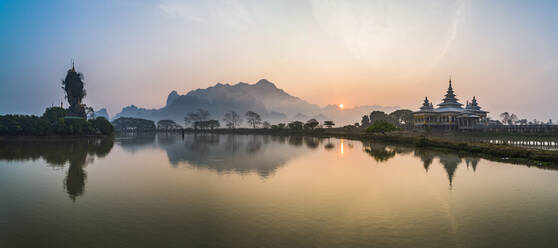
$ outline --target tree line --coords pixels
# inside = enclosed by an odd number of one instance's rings
[[[0,116],[0,135],[24,135],[35,136],[58,135],[97,135],[95,134],[109,135],[114,132],[113,126],[111,124],[106,118],[102,117],[87,120],[79,117],[75,118],[64,118],[67,114],[67,110],[60,107],[48,107],[42,116],[28,115],[4,115]]]
[[[253,111],[247,111],[244,115],[244,120],[238,112],[232,111],[225,113],[223,117],[221,121],[215,119],[210,118],[211,114],[206,110],[202,109],[197,110],[186,114],[184,118],[184,125],[195,130],[212,130],[221,127],[221,122],[222,121],[225,128],[234,129],[241,127],[245,120],[249,127],[253,128],[276,129],[288,129],[299,130],[306,129],[313,130],[313,129],[326,127],[330,128],[336,125],[333,121],[325,121],[321,124],[315,119],[311,119],[306,122],[294,121],[287,123],[270,124],[269,122],[262,119],[261,115]],[[183,128],[179,124],[172,120],[161,120],[157,122],[157,129],[163,131],[178,130]]]
[[[294,121],[286,123],[278,123],[273,125],[268,122],[263,120],[260,114],[253,111],[247,111],[242,117],[239,113],[232,111],[225,113],[222,119],[220,120],[210,118],[211,114],[206,110],[202,109],[187,113],[184,119],[185,127],[189,127],[195,130],[212,130],[221,127],[222,123],[224,128],[235,129],[240,127],[245,122],[250,128],[260,128],[277,130],[281,129],[302,130],[311,130],[325,128],[333,128],[336,124],[330,120],[321,122],[313,118],[305,122],[299,121]],[[381,121],[370,130],[384,133],[400,129],[413,129],[413,113],[411,110],[403,109],[391,112],[388,114],[382,111],[373,111],[368,115],[364,115],[360,123],[345,126],[342,128],[358,128],[369,129],[376,121]],[[183,129],[180,125],[171,120],[160,120],[157,124],[157,130],[172,130]]]
[[[554,125],[553,121],[550,118],[548,122],[547,122],[536,120],[538,119],[534,119],[531,121],[526,120],[528,119],[520,119],[516,114],[507,112],[504,112],[500,114],[501,121],[496,121],[499,122],[505,125]]]

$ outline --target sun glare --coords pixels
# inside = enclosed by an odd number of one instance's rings
[[[342,109],[344,108],[344,105],[343,104],[339,104],[339,108]]]

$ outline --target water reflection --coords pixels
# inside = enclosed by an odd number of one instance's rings
[[[288,137],[282,136],[242,135],[222,135],[207,133],[196,134],[186,135],[183,140],[181,136],[170,134],[160,134],[150,139],[142,138],[142,143],[131,142],[126,139],[118,139],[119,144],[127,151],[134,152],[143,148],[155,147],[166,151],[169,163],[174,167],[179,167],[181,163],[186,163],[190,166],[212,170],[221,173],[249,173],[253,172],[265,178],[271,175],[289,160],[308,151],[301,148],[304,143],[310,150],[318,147],[321,139],[313,138],[305,138],[301,136],[292,136]],[[289,146],[283,144],[288,142]]]
[[[181,166],[190,166],[195,168],[206,169],[220,173],[255,173],[263,178],[269,177],[289,161],[303,154],[322,149],[342,155],[359,142],[339,139],[297,136],[235,135],[221,135],[205,133],[188,135],[184,136],[173,134],[135,133],[119,135],[115,140],[124,150],[133,154],[144,149],[164,150],[170,166],[177,168]],[[105,157],[113,148],[113,139],[67,139],[66,140],[16,141],[5,140],[0,142],[0,160],[16,161],[44,159],[49,166],[56,168],[63,168],[68,165],[63,184],[64,190],[72,200],[84,194],[87,177],[85,166],[93,162],[95,158]],[[477,157],[450,152],[371,142],[362,142],[362,151],[368,155],[377,163],[386,163],[399,155],[411,155],[419,160],[427,174],[436,160],[445,171],[450,189],[453,186],[458,168],[462,165],[476,173],[480,158]]]
[[[135,153],[143,149],[152,148],[156,147],[155,138],[156,140],[156,133],[152,132],[140,132],[138,133],[120,133],[116,139],[116,140],[127,152]],[[173,135],[172,137],[175,138],[179,136]]]
[[[363,151],[372,157],[377,163],[384,163],[398,155],[413,153],[414,156],[420,159],[427,174],[435,159],[437,159],[442,166],[447,176],[450,189],[453,187],[456,172],[459,166],[464,162],[467,169],[471,168],[475,173],[481,158],[468,155],[463,155],[452,152],[420,148],[416,148],[401,146],[394,146],[381,143],[367,142],[363,142]]]
[[[392,158],[396,156],[396,151],[389,149],[388,148],[385,144],[377,143],[363,143],[364,151],[374,158],[377,162],[385,162]]]
[[[471,166],[473,171],[476,171],[477,166],[480,160],[480,158],[476,157],[467,157],[466,156],[465,161],[468,169],[470,165]]]
[[[435,155],[435,153],[430,150],[422,149],[416,149],[414,153],[414,156],[419,157],[423,164],[423,167],[427,173],[430,167],[433,162]]]
[[[557,229],[558,193],[550,189],[558,187],[558,173],[491,161],[471,155],[396,145],[345,140],[295,136],[221,135],[203,134],[191,135],[146,133],[116,137],[114,150],[113,142],[93,139],[8,143],[0,141],[0,231],[0,247],[70,247],[80,244],[90,247],[108,247],[112,244],[123,244],[134,247],[240,247],[469,247],[507,246],[536,247],[558,242],[552,234]],[[30,160],[23,163],[2,161]],[[79,202],[74,204],[68,197]]]
[[[64,168],[67,163],[69,165],[63,184],[64,189],[71,199],[74,200],[79,196],[84,195],[87,174],[83,167],[91,163],[97,158],[105,157],[111,150],[114,144],[112,139],[104,139],[92,138],[90,139],[73,139],[51,140],[4,140],[0,141],[0,160],[15,161],[22,161],[44,159],[48,165],[54,168]]]
[[[127,151],[134,152],[140,149],[156,147],[166,151],[169,163],[174,167],[178,167],[182,163],[186,163],[190,166],[212,170],[221,173],[247,173],[254,172],[264,178],[268,177],[289,160],[306,152],[317,149],[323,144],[323,149],[331,151],[338,145],[340,154],[344,153],[345,147],[353,148],[352,142],[338,139],[297,136],[233,135],[221,135],[206,133],[187,135],[183,138],[174,134],[142,134],[136,139],[118,139],[121,146]],[[402,146],[397,146],[374,142],[362,142],[363,151],[370,156],[378,163],[384,163],[399,155],[411,154],[420,159],[427,174],[435,159],[439,161],[447,176],[449,186],[452,188],[456,172],[459,166],[464,160],[467,167],[475,171],[481,158],[468,156],[463,157],[457,153]]]
[[[456,154],[443,153],[438,155],[440,163],[442,164],[447,174],[449,182],[450,188],[453,186],[453,183],[455,172],[458,166],[461,162],[461,158],[456,155]]]

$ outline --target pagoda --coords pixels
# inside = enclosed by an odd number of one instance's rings
[[[459,102],[454,91],[451,78],[450,77],[447,91],[441,103],[437,105],[439,107],[435,108],[426,96],[420,109],[413,113],[414,117],[414,125],[416,129],[425,129],[458,130],[465,130],[470,129],[487,124],[487,111],[483,111],[479,105],[475,96],[470,102],[468,100],[464,109],[463,104]]]
[[[441,108],[453,108],[462,109],[462,105],[464,104],[459,103],[453,90],[451,78],[449,80],[449,86],[447,90],[447,92],[444,99],[443,98],[442,103],[441,103],[437,105]]]

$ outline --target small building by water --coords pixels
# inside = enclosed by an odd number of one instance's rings
[[[413,113],[414,119],[414,127],[417,129],[428,129],[451,130],[469,130],[482,125],[487,125],[487,115],[489,112],[482,110],[477,101],[476,97],[473,97],[471,101],[467,101],[464,109],[463,104],[459,102],[453,90],[451,78],[450,78],[447,92],[441,103],[435,108],[428,98],[429,97],[425,97],[422,107],[417,111]]]

